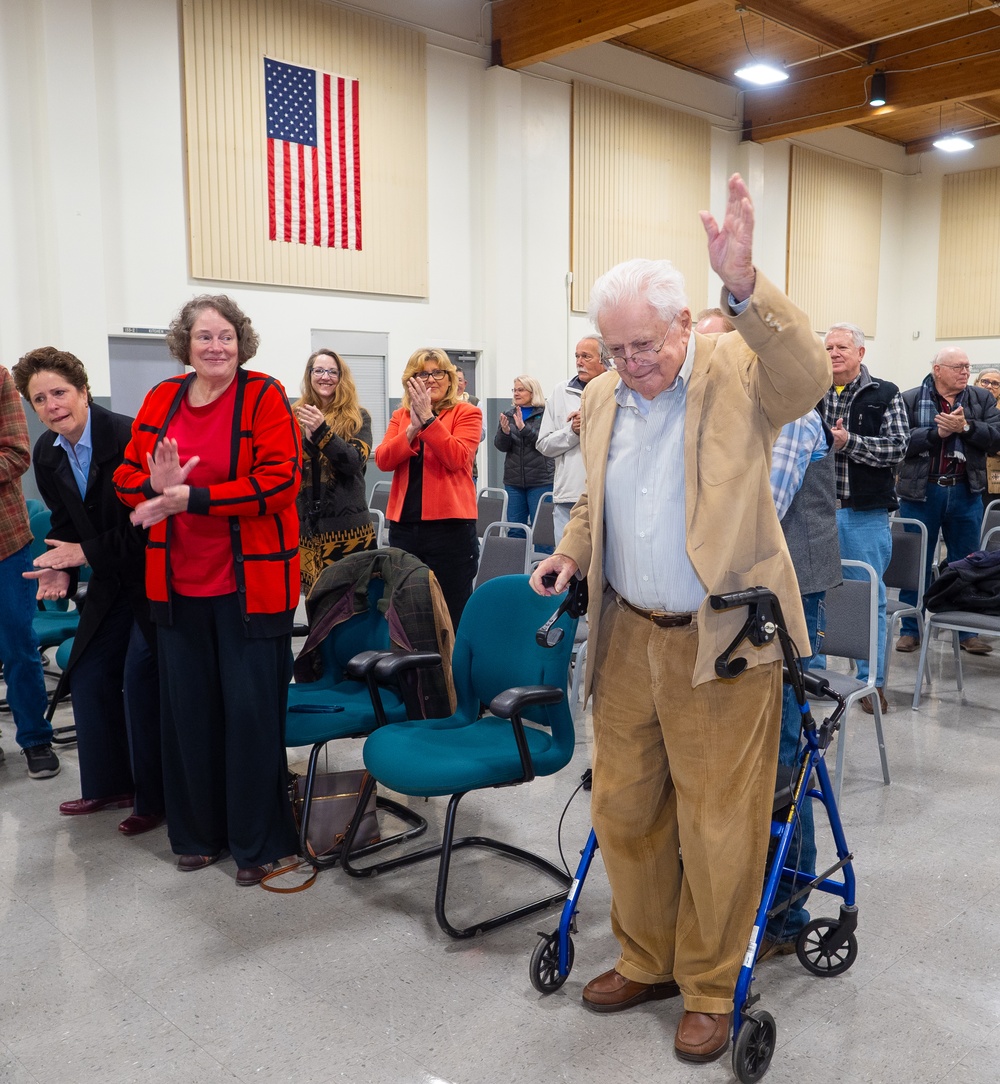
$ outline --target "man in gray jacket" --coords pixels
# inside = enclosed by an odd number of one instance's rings
[[[587,337],[578,342],[575,353],[577,376],[556,386],[547,401],[536,444],[537,450],[556,461],[553,488],[553,514],[555,537],[557,545],[568,522],[571,510],[583,490],[586,479],[580,447],[580,402],[585,385],[594,377],[605,371],[602,344],[597,338]]]

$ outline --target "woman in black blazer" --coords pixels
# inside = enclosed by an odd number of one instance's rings
[[[164,809],[159,728],[159,687],[154,634],[144,587],[145,533],[130,523],[128,509],[118,499],[111,480],[131,436],[132,420],[93,403],[84,365],[70,353],[47,347],[27,353],[12,370],[16,386],[48,430],[36,443],[33,456],[36,485],[51,513],[50,549],[34,561],[37,571],[25,574],[38,582],[38,599],[74,597],[83,567],[91,568],[79,624],[67,668],[78,743],[82,797],[60,804],[63,815],[82,815],[108,808],[134,809],[118,828],[128,836],[147,831],[162,823]]]

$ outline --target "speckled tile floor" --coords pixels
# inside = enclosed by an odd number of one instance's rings
[[[72,820],[58,816],[58,802],[79,795],[76,750],[62,750],[63,772],[48,782],[27,779],[8,715],[0,718],[6,763],[0,767],[0,1077],[3,1083],[346,1081],[352,1084],[493,1084],[506,1081],[641,1084],[658,1080],[720,1082],[733,1079],[729,1057],[706,1067],[678,1063],[671,1051],[679,1004],[659,1001],[609,1018],[588,1013],[579,1004],[582,985],[616,958],[607,918],[610,893],[598,858],[582,898],[575,968],[561,991],[543,998],[530,987],[527,965],[538,931],[555,928],[557,911],[461,943],[441,934],[433,918],[434,869],[428,864],[362,882],[328,870],[308,892],[290,896],[236,889],[231,860],[190,876],[175,871],[164,829],[128,841],[116,832],[117,810]],[[966,692],[956,694],[949,645],[932,644],[933,689],[918,713],[909,710],[916,656],[895,656],[885,728],[893,783],[882,785],[870,718],[853,711],[841,807],[859,878],[859,956],[852,970],[835,979],[813,979],[790,956],[760,967],[757,988],[778,1026],[778,1048],[766,1079],[774,1084],[996,1084],[1000,1052],[1000,718],[995,711],[1000,644],[995,658],[965,658]],[[589,719],[570,769],[526,787],[467,797],[459,827],[520,840],[555,858],[558,817],[590,758]],[[516,890],[529,874],[502,862],[492,866],[462,856],[452,885],[459,918],[478,902]],[[574,800],[563,826],[564,848],[572,865],[589,828],[585,794]],[[836,900],[814,896],[812,914],[836,914]],[[338,763],[358,764],[361,746],[351,743]],[[439,825],[444,802],[422,807]]]

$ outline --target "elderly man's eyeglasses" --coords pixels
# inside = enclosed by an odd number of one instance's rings
[[[340,373],[338,369],[332,368],[313,367],[311,371],[314,376],[321,377],[339,377]]]
[[[636,363],[645,363],[653,360],[662,348],[669,334],[676,316],[670,322],[663,337],[658,344],[651,340],[632,342],[623,346],[609,347],[609,360],[618,370],[625,369],[630,361]]]
[[[937,363],[942,367],[954,370],[960,372],[971,372],[971,364]]]
[[[421,371],[414,374],[414,378],[426,383],[430,381],[439,382],[447,378],[448,372],[441,370],[434,370],[430,371]]]

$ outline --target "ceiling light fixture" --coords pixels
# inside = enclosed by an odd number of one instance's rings
[[[778,84],[788,79],[788,73],[764,62],[754,62],[737,70],[734,74],[737,78],[758,86],[768,86]]]
[[[734,73],[735,77],[743,81],[761,87],[774,85],[786,81],[789,77],[787,71],[780,67],[758,60],[750,49],[743,17],[747,9],[741,5],[736,7],[736,12],[739,16],[746,50],[750,58],[751,63],[745,64]],[[765,21],[761,16],[761,43],[763,44]]]
[[[876,71],[872,76],[871,85],[868,103],[871,107],[881,107],[886,105],[886,75],[884,71]]]
[[[952,132],[934,141],[933,146],[938,149],[952,153],[974,149],[974,143],[960,135]]]

